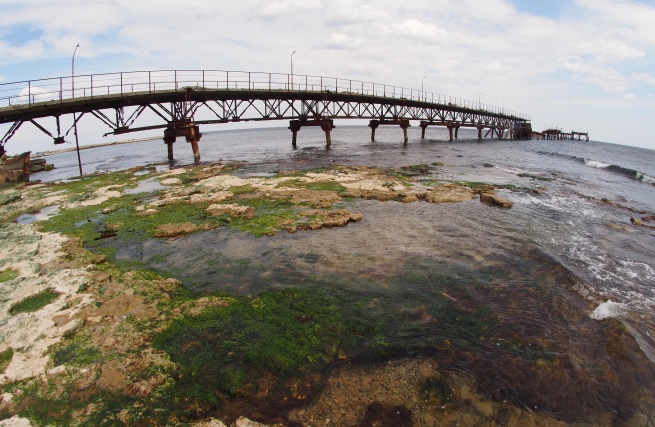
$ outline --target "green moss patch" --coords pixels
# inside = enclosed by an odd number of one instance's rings
[[[310,289],[292,289],[263,293],[257,297],[235,299],[228,307],[213,307],[194,317],[186,317],[173,321],[166,331],[156,336],[153,342],[154,346],[166,351],[180,369],[178,380],[182,388],[189,389],[200,386],[219,391],[227,396],[244,395],[254,395],[259,388],[258,379],[270,374],[277,379],[308,375],[321,370],[336,357],[341,346],[347,346],[357,340],[336,299],[316,288]]]
[[[256,188],[250,185],[245,185],[241,186],[234,186],[229,188],[229,191],[233,193],[236,196],[244,194],[250,194],[256,192],[257,190]]]
[[[102,352],[98,349],[82,342],[80,339],[76,339],[76,340],[65,342],[54,351],[53,360],[55,366],[66,364],[72,364],[84,366],[98,363],[102,360],[103,356]]]
[[[18,273],[16,270],[10,269],[6,269],[8,270],[1,271],[0,274],[0,283],[6,282],[12,280],[17,277],[18,277]]]
[[[107,173],[97,174],[80,178],[73,178],[67,181],[60,183],[48,184],[49,187],[53,187],[57,190],[64,190],[69,196],[69,201],[73,202],[78,201],[82,201],[93,197],[91,194],[100,188],[114,185],[119,186],[133,187],[137,185],[138,181],[134,179],[133,174],[122,172]],[[146,177],[145,175],[142,179]]]
[[[53,301],[59,297],[59,293],[50,289],[48,289],[29,297],[11,306],[9,310],[9,314],[14,315],[21,313],[33,312],[38,310],[53,302]]]
[[[11,347],[6,350],[2,352],[0,352],[0,374],[4,372],[9,365],[13,357],[13,350]]]
[[[286,200],[270,200],[263,198],[246,198],[236,201],[239,205],[248,206],[254,208],[255,214],[254,219],[240,218],[234,218],[226,225],[256,236],[272,235],[283,229],[285,225],[293,223],[302,218],[293,204]]]

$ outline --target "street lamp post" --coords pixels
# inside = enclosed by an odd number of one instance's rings
[[[80,45],[78,43],[75,48],[72,58],[72,73],[71,77],[72,85],[72,98],[76,97],[75,96],[74,87],[74,70],[75,56],[76,52]]]
[[[482,93],[479,93],[479,107],[481,110],[481,95],[484,93],[480,92]]]
[[[291,73],[290,77],[291,85],[291,90],[293,90],[293,55],[297,52],[294,50],[291,54]]]
[[[424,83],[423,83],[426,77],[427,76],[424,76],[421,81],[421,93],[423,100],[425,100],[424,87]]]
[[[81,160],[79,145],[78,131],[77,126],[77,119],[75,111],[73,114],[74,122],[73,124],[76,143],[76,148],[78,160],[79,172],[81,178],[83,175]],[[72,98],[76,97],[75,96],[74,89],[74,66],[75,56],[76,52],[80,45],[78,43],[75,48],[72,59],[72,72],[71,76],[72,84]]]

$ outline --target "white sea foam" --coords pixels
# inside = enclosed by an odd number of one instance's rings
[[[600,305],[590,314],[590,317],[596,320],[600,320],[608,318],[622,317],[627,313],[628,309],[628,304],[618,303],[608,300]]]
[[[610,167],[612,165],[598,161],[585,159],[584,161],[586,165],[591,167],[598,168],[602,169]]]
[[[637,179],[643,182],[651,184],[655,184],[655,178],[645,174],[639,173],[638,172]]]
[[[496,168],[504,172],[516,175],[523,173],[526,173],[526,171],[518,168],[494,166]]]

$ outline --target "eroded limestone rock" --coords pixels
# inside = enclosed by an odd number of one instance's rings
[[[480,193],[480,201],[491,206],[495,206],[503,208],[511,208],[513,205],[511,201],[498,195],[494,193]]]

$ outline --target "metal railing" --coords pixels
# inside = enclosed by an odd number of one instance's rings
[[[501,115],[529,121],[531,117],[514,111],[456,97],[413,89],[376,83],[330,77],[275,73],[213,70],[159,70],[155,71],[138,71],[72,76],[32,80],[0,84],[0,109],[46,102],[63,102],[79,98],[94,98],[110,96],[124,96],[140,93],[150,93],[164,91],[184,91],[190,87],[199,90],[234,90],[316,92],[328,92],[363,95],[423,102],[445,106],[475,110],[480,112]]]

